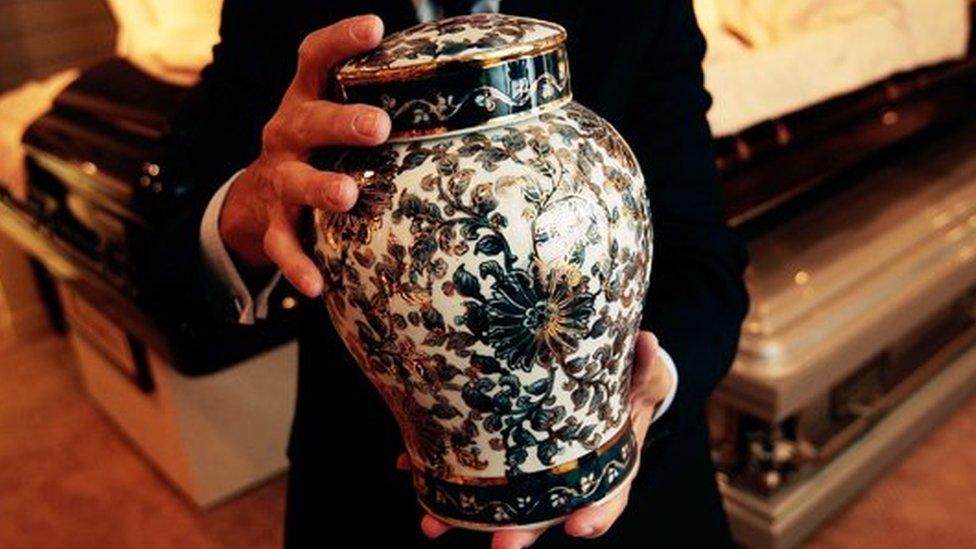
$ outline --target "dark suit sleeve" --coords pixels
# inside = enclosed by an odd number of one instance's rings
[[[205,69],[178,122],[182,134],[180,153],[186,156],[179,159],[189,177],[200,180],[199,190],[208,196],[232,174],[252,162],[260,151],[261,129],[275,111],[295,69],[298,44],[301,40],[289,19],[293,13],[268,1],[227,0],[223,6],[219,43],[213,50],[213,61]]]
[[[289,10],[276,9],[272,2],[227,0],[223,7],[220,44],[214,48],[214,58],[172,126],[171,157],[164,164],[168,179],[180,179],[180,188],[188,190],[172,213],[156,225],[138,246],[149,283],[143,300],[173,342],[176,367],[188,374],[205,374],[243,358],[257,349],[285,338],[290,327],[281,322],[269,322],[255,328],[236,325],[237,309],[230,292],[209,272],[203,260],[199,239],[200,221],[212,195],[232,174],[250,164],[259,152],[261,128],[274,111],[294,69],[299,38],[284,16]]]
[[[634,59],[632,52],[647,52],[633,63],[617,62],[607,69],[608,88],[632,90],[625,101],[607,102],[608,115],[637,153],[647,180],[654,225],[654,257],[649,294],[646,301],[643,327],[654,332],[677,365],[680,382],[675,402],[661,425],[681,426],[680,416],[700,414],[706,397],[726,375],[737,349],[741,324],[749,304],[742,276],[748,259],[742,243],[724,226],[721,194],[714,162],[713,139],[705,116],[712,100],[703,86],[702,61],[706,45],[694,17],[691,0],[630,2],[633,17],[617,18],[635,26],[620,34],[618,59]]]

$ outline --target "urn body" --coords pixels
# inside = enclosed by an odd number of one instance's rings
[[[435,516],[455,525],[485,530],[546,524],[561,520],[574,509],[611,496],[633,470],[637,451],[629,422],[628,396],[631,366],[652,258],[651,227],[643,177],[631,150],[608,123],[568,98],[568,74],[548,80],[555,89],[526,88],[540,99],[526,113],[509,112],[476,125],[423,134],[436,101],[414,101],[407,130],[391,143],[377,148],[330,152],[324,167],[350,174],[360,183],[359,201],[348,213],[315,212],[315,255],[326,280],[325,301],[333,324],[355,360],[383,396],[400,426],[420,503]],[[514,98],[511,85],[471,106],[471,114]],[[389,97],[382,101],[395,119],[411,101]],[[543,74],[556,70],[557,61],[541,65]]]

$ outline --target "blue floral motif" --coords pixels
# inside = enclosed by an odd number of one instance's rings
[[[495,279],[490,288],[490,295],[481,301],[466,302],[467,314],[465,324],[476,329],[475,335],[495,349],[495,357],[511,366],[528,372],[538,365],[550,366],[556,358],[566,356],[577,350],[580,341],[590,330],[590,317],[594,314],[594,295],[587,291],[585,281],[571,281],[571,274],[552,270],[545,277],[534,267],[527,270],[516,269],[505,273],[497,263],[489,263],[483,270]]]

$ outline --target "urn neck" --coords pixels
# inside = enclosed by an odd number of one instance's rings
[[[565,47],[561,43],[546,51],[505,60],[493,60],[489,63],[480,62],[446,63],[420,77],[397,80],[387,79],[362,82],[336,80],[336,91],[339,100],[345,103],[359,103],[377,106],[389,113],[392,122],[391,141],[407,141],[467,132],[482,128],[513,123],[565,105],[572,99],[569,68]]]
[[[373,105],[387,110],[392,120],[391,141],[404,141],[434,137],[516,122],[562,106],[571,100],[570,78],[565,29],[553,23],[528,18],[497,14],[477,14],[451,18],[420,25],[389,36],[375,49],[350,59],[337,68],[332,79],[332,97],[341,102]]]

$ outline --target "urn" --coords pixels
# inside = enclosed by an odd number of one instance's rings
[[[389,143],[378,148],[329,151],[318,159],[320,167],[351,174],[361,188],[357,205],[347,213],[314,212],[314,251],[326,281],[324,297],[333,325],[353,357],[384,398],[400,427],[420,505],[446,523],[472,529],[490,530],[543,526],[561,521],[576,508],[611,497],[634,471],[638,452],[629,419],[630,372],[651,264],[651,226],[642,173],[628,145],[608,123],[572,100],[565,30],[553,23],[522,17],[481,13],[428,23],[388,36],[377,49],[342,63],[334,73],[332,88],[338,101],[376,105],[388,111],[394,127]]]

